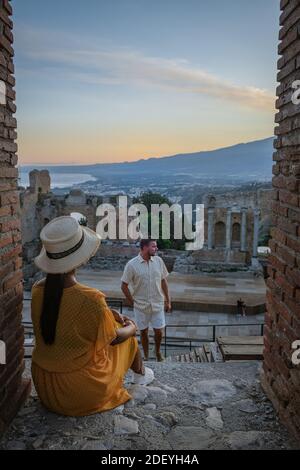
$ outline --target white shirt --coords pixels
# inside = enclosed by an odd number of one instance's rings
[[[169,274],[164,262],[160,257],[156,256],[150,258],[149,262],[145,261],[141,255],[139,255],[127,263],[121,282],[128,284],[132,289],[132,294],[134,301],[134,308],[144,313],[155,313],[163,310],[164,306],[164,296],[161,285],[162,280],[166,279]]]

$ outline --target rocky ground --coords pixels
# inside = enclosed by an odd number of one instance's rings
[[[43,409],[33,389],[32,395],[0,442],[0,449],[51,449],[116,450],[134,449],[151,450],[164,450],[239,449],[300,449],[300,444],[293,441],[278,420],[272,406],[263,393],[259,384],[259,363],[203,364],[150,363],[156,374],[156,381],[147,387],[125,385],[130,389],[133,399],[121,409],[83,418],[68,418],[55,415]]]

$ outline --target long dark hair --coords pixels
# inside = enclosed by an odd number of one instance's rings
[[[42,312],[40,320],[40,324],[41,332],[44,342],[48,345],[53,345],[55,341],[56,332],[56,328],[59,315],[59,310],[63,293],[64,285],[64,274],[48,274],[46,280],[44,288],[44,294]]]

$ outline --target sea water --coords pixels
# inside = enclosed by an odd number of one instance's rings
[[[50,172],[51,180],[51,188],[60,188],[71,187],[75,185],[84,183],[88,181],[97,181],[93,176],[88,174],[72,173],[55,173]],[[20,186],[25,187],[29,187],[29,175],[27,171],[22,171],[21,169],[20,174]]]

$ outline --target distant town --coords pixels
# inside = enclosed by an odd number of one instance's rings
[[[172,202],[192,203],[207,192],[214,192],[255,190],[259,188],[271,188],[270,176],[272,172],[272,162],[270,158],[273,147],[273,137],[259,141],[251,142],[213,151],[156,158],[123,163],[73,166],[52,166],[42,165],[21,167],[20,172],[21,179],[20,186],[26,187],[29,182],[28,176],[30,171],[36,169],[48,169],[51,174],[51,190],[58,195],[63,194],[75,187],[87,193],[101,196],[126,195],[133,198],[138,197],[145,191],[150,191],[164,195]]]

